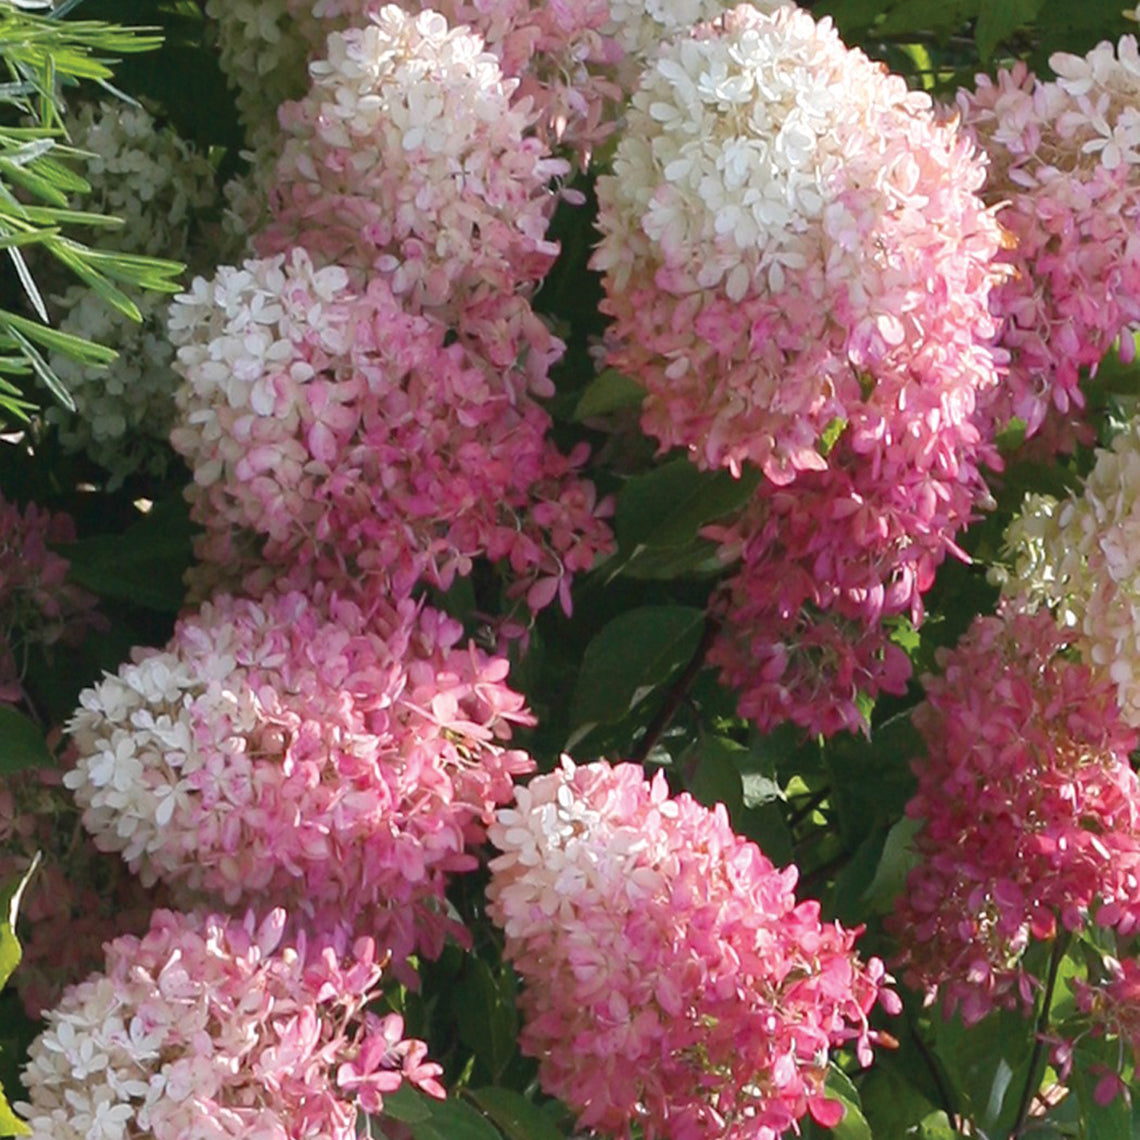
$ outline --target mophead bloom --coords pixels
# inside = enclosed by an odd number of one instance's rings
[[[378,995],[384,962],[370,939],[320,944],[283,939],[286,911],[276,908],[259,921],[251,912],[243,919],[157,910],[142,937],[125,936],[107,944],[104,969],[67,990],[31,1047],[23,1078],[29,1101],[17,1105],[36,1140],[249,1140],[276,1140],[320,1136],[335,1140],[355,1140],[360,1113],[380,1113],[385,1096],[407,1082],[441,1098],[440,1066],[425,1060],[425,1043],[404,1037],[403,1020],[396,1014],[381,1016],[365,1008]]]
[[[1024,958],[1030,944],[1091,927],[1110,928],[1127,937],[1140,931],[1140,786],[1129,759],[1138,735],[1119,716],[1111,681],[1064,654],[1067,638],[1045,609],[1031,615],[1007,609],[997,616],[977,618],[955,649],[941,652],[941,675],[925,678],[926,699],[913,716],[926,745],[926,755],[915,764],[919,787],[906,812],[921,825],[912,843],[919,858],[892,918],[907,981],[960,1012],[968,1025],[1000,1006],[1032,1007],[1038,981]]]
[[[639,765],[598,763],[576,766],[567,757],[558,770],[517,789],[515,806],[501,810],[488,835],[501,852],[492,862],[488,913],[505,930],[505,953],[523,979],[521,1047],[539,1061],[540,1082],[579,1113],[579,1126],[623,1137],[635,1123],[646,1138],[775,1140],[809,1112],[826,1125],[838,1122],[843,1109],[823,1092],[829,1056],[837,1046],[854,1041],[861,1061],[869,1064],[874,1034],[867,1017],[879,1001],[891,1012],[899,1009],[879,960],[860,961],[853,948],[856,933],[820,920],[818,903],[795,901],[796,868],[776,869],[755,845],[734,835],[722,805],[710,811],[685,794],[672,798],[660,771],[650,783]]]
[[[1003,232],[981,199],[985,166],[954,122],[936,116],[929,98],[840,41],[830,22],[789,7],[769,13],[743,5],[668,42],[647,65],[626,117],[610,175],[598,179],[600,244],[591,264],[604,273],[610,363],[647,388],[642,426],[665,447],[684,447],[698,466],[736,470],[751,461],[775,484],[827,466],[823,436],[838,425],[873,434],[902,411],[916,433],[922,421],[960,423],[972,414],[976,395],[997,383],[997,366],[988,346],[996,328],[987,306]]]
[[[453,926],[440,905],[448,876],[477,865],[468,848],[482,841],[496,806],[511,800],[514,778],[532,768],[529,756],[506,746],[513,725],[529,721],[522,698],[506,685],[507,662],[464,643],[459,623],[431,609],[375,602],[369,610],[331,596],[318,602],[294,593],[267,596],[259,603],[222,596],[181,620],[165,650],[136,650],[133,661],[82,694],[70,727],[79,761],[65,779],[83,810],[83,821],[102,851],[116,851],[145,882],[164,881],[186,898],[203,897],[229,906],[285,903],[322,924],[345,924],[375,936],[399,963],[416,949],[435,955]]]

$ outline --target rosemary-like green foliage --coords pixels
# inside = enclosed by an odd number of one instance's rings
[[[71,208],[75,198],[90,189],[70,163],[82,153],[68,145],[62,119],[61,90],[82,81],[94,82],[119,95],[111,85],[112,66],[119,54],[155,49],[162,40],[145,29],[129,29],[104,22],[63,19],[80,1],[66,0],[52,11],[49,0],[0,0],[0,246],[14,267],[18,289],[3,288],[2,303],[20,307],[24,313],[0,305],[0,424],[14,417],[24,419],[32,406],[20,378],[36,376],[68,409],[74,406],[65,387],[48,362],[47,353],[60,353],[93,367],[105,366],[116,357],[112,350],[52,328],[47,308],[23,252],[36,246],[65,266],[109,304],[136,321],[142,318],[126,289],[141,288],[175,293],[183,266],[176,262],[94,249],[70,235],[78,228],[120,226],[119,219]]]

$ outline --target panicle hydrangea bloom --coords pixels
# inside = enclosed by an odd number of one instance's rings
[[[76,643],[88,629],[103,622],[94,610],[96,597],[67,581],[69,562],[51,548],[76,540],[74,521],[61,511],[53,513],[30,503],[23,509],[0,496],[0,705],[22,701],[21,681],[30,647],[36,644],[46,649],[58,643]]]
[[[503,76],[498,60],[485,50],[482,39],[465,28],[451,28],[436,11],[412,16],[393,4],[379,9],[367,26],[330,35],[325,57],[311,65],[312,87],[305,99],[282,107],[280,118],[286,138],[271,192],[273,220],[254,242],[263,257],[303,244],[320,264],[354,265],[369,275],[382,274],[414,310],[438,311],[453,326],[472,300],[514,292],[544,277],[559,250],[545,235],[556,197],[549,183],[569,169],[564,161],[551,158],[538,138],[527,137],[528,106],[511,99],[517,83]]]
[[[1140,728],[1140,421],[1135,421],[1115,436],[1110,449],[1098,449],[1095,466],[1085,479],[1080,493],[1061,501],[1042,495],[1028,496],[1021,515],[1009,526],[1006,541],[1012,568],[1004,574],[1004,590],[1011,595],[1024,595],[1030,603],[1051,606],[1088,665],[1115,683],[1118,702],[1127,723]]]
[[[830,22],[789,7],[768,14],[743,4],[665,45],[643,74],[618,145],[612,175],[598,180],[599,226],[604,235],[591,264],[604,273],[612,364],[647,388],[642,426],[665,447],[684,446],[699,467],[739,469],[751,460],[775,483],[788,484],[801,472],[827,468],[820,440],[837,423],[873,440],[891,418],[907,423],[908,446],[922,465],[925,433],[957,429],[973,415],[976,396],[998,382],[989,343],[996,329],[987,307],[1002,230],[979,196],[986,168],[955,124],[937,119],[929,99],[840,41]]]
[[[855,933],[821,921],[816,901],[795,902],[796,869],[777,870],[755,845],[733,835],[723,805],[709,811],[686,794],[671,798],[661,772],[649,783],[638,765],[575,764],[564,758],[561,769],[516,790],[516,806],[501,810],[488,835],[502,853],[492,861],[488,913],[505,930],[505,954],[523,978],[521,1047],[538,1059],[542,1086],[577,1110],[580,1127],[623,1136],[635,1121],[645,1138],[775,1140],[807,1113],[830,1125],[843,1113],[823,1092],[830,1049],[855,1040],[861,1062],[869,1064],[874,1034],[866,1017],[878,1001],[893,1013],[900,1008],[879,960],[860,961],[853,949]]]
[[[181,420],[170,438],[194,469],[192,512],[214,538],[206,558],[226,554],[234,526],[266,537],[260,557],[276,567],[320,559],[329,551],[352,555],[353,575],[380,573],[397,593],[405,594],[423,577],[445,588],[480,556],[508,566],[513,590],[537,610],[558,596],[569,606],[569,583],[611,540],[592,486],[576,474],[587,456],[583,447],[564,457],[547,438],[550,418],[525,392],[525,380],[491,367],[448,340],[447,328],[427,317],[408,315],[382,279],[372,280],[362,295],[352,292],[340,267],[316,268],[301,250],[286,263],[282,257],[219,270],[212,283],[199,279],[174,307],[170,323],[184,384],[177,394]]]
[[[105,970],[68,989],[31,1047],[22,1078],[30,1101],[15,1106],[29,1123],[33,1140],[290,1140],[303,1137],[356,1140],[358,1114],[380,1112],[385,1097],[406,1082],[442,1098],[441,1067],[426,1060],[426,1044],[405,1037],[402,1017],[368,1012],[365,1007],[378,995],[383,963],[371,939],[361,938],[352,945],[282,944],[287,913],[277,908],[258,923],[251,912],[243,920],[158,910],[143,937],[125,936],[107,944]]]
[[[60,330],[115,349],[120,355],[107,369],[95,370],[63,354],[53,353],[51,363],[76,402],[76,412],[52,405],[45,415],[57,428],[65,451],[83,452],[112,475],[112,487],[139,469],[162,475],[169,462],[168,436],[174,412],[173,394],[179,380],[170,368],[173,352],[165,333],[166,296],[145,290],[132,296],[142,315],[141,324],[112,309],[85,285],[69,285],[58,298]],[[71,144],[91,154],[81,170],[92,190],[73,205],[124,219],[124,227],[90,232],[89,243],[119,251],[181,260],[193,257],[197,221],[203,211],[216,203],[214,171],[208,159],[167,127],[160,127],[146,109],[104,102],[84,105],[66,119]],[[55,284],[62,274],[49,267],[47,278]]]
[[[60,330],[115,349],[119,355],[106,369],[96,370],[68,356],[53,354],[52,366],[75,401],[75,413],[53,404],[46,412],[47,421],[57,426],[59,440],[67,452],[82,452],[111,474],[111,490],[139,470],[161,476],[169,466],[169,434],[175,414],[174,394],[180,381],[172,368],[174,353],[165,324],[170,297],[149,291],[134,298],[143,319],[137,324],[109,307],[90,289],[83,285],[71,287],[60,299],[65,314],[59,323]]]
[[[912,844],[919,857],[892,918],[908,983],[925,989],[931,1001],[940,993],[948,1013],[960,1006],[964,1023],[973,1024],[996,1006],[1032,1006],[1037,984],[1023,958],[1032,940],[1052,940],[1061,928],[1075,932],[1092,923],[1127,937],[1140,931],[1140,786],[1128,760],[1138,735],[1120,719],[1109,680],[1063,655],[1067,637],[1045,610],[1030,614],[1006,610],[999,617],[978,617],[954,651],[940,651],[941,676],[925,678],[926,700],[914,716],[928,755],[916,765],[919,786],[906,815],[923,823]]]
[[[99,852],[81,827],[78,808],[61,783],[62,772],[55,769],[33,769],[7,775],[0,782],[0,883],[12,883],[27,871],[38,851],[43,859],[29,883],[20,905],[21,962],[11,980],[29,1017],[36,1019],[57,1002],[65,986],[79,981],[103,965],[103,943],[122,934],[143,932],[156,905],[163,905],[162,891],[146,890],[117,857]]]
[[[738,517],[704,532],[718,541],[720,556],[727,563],[739,561],[725,582],[717,605],[724,622],[709,659],[723,668],[726,681],[741,692],[740,713],[768,729],[790,718],[816,734],[867,728],[857,696],[904,692],[911,668],[905,654],[891,642],[887,622],[902,615],[917,626],[923,618],[923,597],[947,553],[966,558],[953,540],[988,496],[976,462],[982,457],[996,466],[997,454],[969,422],[912,425],[902,413],[880,420],[880,435],[847,427],[829,453],[827,470],[801,472],[791,487],[764,481]]]
[[[214,170],[209,159],[168,125],[160,125],[147,110],[118,103],[82,104],[66,121],[70,144],[89,154],[80,171],[92,188],[75,202],[84,209],[123,219],[124,226],[90,232],[88,240],[91,245],[137,254],[183,260],[188,256],[198,214],[215,205],[217,196]]]
[[[305,91],[307,60],[322,43],[329,30],[317,14],[312,0],[206,0],[205,10],[217,37],[218,61],[232,91],[247,138],[255,149],[271,145],[277,130],[277,107],[287,100],[299,97]]]
[[[367,611],[332,595],[312,601],[295,592],[255,602],[222,596],[179,622],[165,650],[135,650],[133,661],[82,694],[70,727],[79,762],[65,778],[83,811],[83,822],[103,851],[117,851],[146,884],[161,879],[184,892],[234,904],[279,901],[309,913],[318,924],[353,923],[374,936],[399,964],[416,948],[435,956],[454,925],[439,912],[446,876],[476,866],[468,847],[481,841],[495,806],[511,799],[513,777],[533,767],[527,754],[503,746],[514,723],[530,723],[521,698],[505,684],[508,662],[463,644],[460,624],[432,609],[375,602]]]
[[[979,75],[976,90],[959,92],[958,102],[964,122],[990,157],[990,174],[984,193],[988,202],[1005,203],[999,216],[1014,238],[1001,258],[1015,270],[991,296],[993,312],[1004,321],[999,341],[1010,353],[1008,376],[989,411],[1001,428],[1014,415],[1024,421],[1030,434],[1045,428],[1042,443],[1049,450],[1073,446],[1084,402],[1078,383],[1081,368],[1095,369],[1118,336],[1128,359],[1133,349],[1130,332],[1140,327],[1140,59],[1135,36],[1124,36],[1117,47],[1103,41],[1083,58],[1059,52],[1049,59],[1057,80],[1040,81],[1021,62],[992,79]]]

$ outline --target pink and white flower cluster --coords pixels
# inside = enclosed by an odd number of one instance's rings
[[[267,595],[260,603],[221,596],[179,622],[166,650],[135,651],[134,661],[83,694],[70,726],[79,761],[65,777],[99,849],[118,852],[147,885],[161,879],[188,900],[204,896],[217,906],[284,904],[319,927],[346,925],[374,936],[399,965],[417,949],[435,956],[456,925],[445,917],[442,902],[447,875],[477,865],[468,848],[480,842],[495,807],[511,798],[513,777],[533,768],[527,754],[504,747],[513,724],[529,722],[521,697],[506,686],[507,662],[462,644],[459,624],[431,609],[377,602],[367,610],[331,595],[311,600],[297,594]]]
[[[1086,476],[1079,492],[1062,501],[1046,495],[1027,496],[1021,515],[1008,527],[1006,542],[1011,568],[1000,574],[1006,594],[1022,596],[1028,604],[1050,607],[1090,669],[1114,682],[1121,714],[1128,724],[1140,728],[1140,421],[1134,421],[1115,436],[1109,449],[1098,449],[1094,469]]]
[[[21,683],[33,645],[48,650],[58,643],[75,644],[89,629],[103,623],[95,611],[96,597],[67,580],[70,562],[52,548],[76,540],[74,521],[62,512],[50,512],[31,502],[23,508],[0,497],[0,705],[19,703],[23,698]]]
[[[598,763],[576,767],[567,757],[559,770],[517,790],[515,806],[500,811],[488,834],[502,854],[493,859],[488,912],[506,933],[505,953],[524,980],[522,1048],[538,1059],[542,1087],[576,1108],[580,1126],[617,1136],[636,1123],[646,1138],[777,1138],[808,1113],[829,1126],[842,1117],[842,1107],[825,1096],[824,1081],[830,1049],[854,1040],[862,1063],[869,1064],[875,1035],[866,1018],[876,1004],[898,1011],[881,961],[862,962],[853,951],[855,933],[820,921],[817,902],[795,902],[796,869],[777,870],[755,845],[734,836],[722,805],[711,812],[685,794],[672,798],[661,772],[649,783],[639,765]]]
[[[593,487],[577,475],[586,453],[561,454],[548,438],[549,416],[491,364],[449,340],[444,324],[409,313],[380,276],[357,293],[341,267],[316,268],[303,250],[289,257],[247,262],[242,269],[221,267],[211,283],[199,278],[174,306],[170,323],[184,382],[177,396],[181,420],[170,438],[195,471],[189,492],[193,515],[207,530],[198,552],[209,561],[226,567],[243,530],[261,539],[258,566],[282,573],[299,564],[320,566],[320,576],[347,590],[362,576],[375,576],[400,597],[423,579],[445,588],[481,557],[508,565],[512,591],[537,611],[558,595],[569,608],[569,581],[611,543]]]
[[[930,1000],[940,995],[948,1012],[959,1007],[965,1024],[973,1024],[995,1007],[1032,1007],[1038,982],[1024,961],[1030,944],[1095,926],[1127,937],[1140,932],[1140,785],[1128,759],[1138,734],[1120,719],[1110,681],[1064,655],[1067,638],[1044,609],[1032,615],[1006,609],[999,616],[978,618],[953,652],[942,651],[940,677],[925,677],[926,701],[914,715],[928,752],[915,766],[920,786],[906,813],[923,824],[912,843],[920,859],[892,918],[908,983],[925,989]]]
[[[1123,36],[1117,47],[1104,41],[1083,57],[1058,52],[1049,61],[1058,78],[1048,81],[1037,78],[1020,63],[998,73],[996,81],[980,75],[976,91],[959,93],[958,102],[964,121],[991,159],[990,174],[984,193],[988,202],[1003,203],[1000,220],[1013,236],[1001,258],[1014,270],[993,294],[992,311],[1003,321],[999,344],[1009,352],[1008,376],[988,410],[1000,429],[1015,415],[1025,422],[1029,435],[1044,429],[1041,447],[1071,449],[1074,439],[1088,436],[1079,419],[1085,401],[1079,386],[1081,369],[1094,370],[1118,337],[1126,360],[1134,351],[1130,334],[1140,327],[1140,245],[1135,234],[1140,223],[1140,57],[1135,36]]]
[[[527,137],[528,107],[512,98],[515,86],[477,36],[430,10],[413,17],[395,5],[386,5],[365,26],[330,35],[325,56],[311,64],[312,83],[308,96],[281,109],[284,149],[276,167],[272,192],[272,223],[255,241],[259,254],[275,254],[303,244],[319,263],[355,266],[385,277],[414,310],[443,311],[449,323],[487,292],[509,294],[544,277],[559,249],[545,235],[556,200],[550,180],[569,171],[565,162],[551,158],[538,138]]]
[[[425,1062],[425,1044],[406,1037],[398,1014],[379,1015],[364,1008],[378,995],[383,963],[369,938],[348,946],[282,942],[287,913],[276,908],[261,921],[157,911],[145,936],[125,936],[107,944],[105,970],[70,988],[31,1047],[23,1078],[30,1101],[19,1105],[35,1140],[162,1140],[192,1136],[201,1140],[285,1140],[306,1135],[355,1140],[359,1112],[380,1112],[384,1097],[406,1082],[439,1097],[440,1066]]]
[[[664,46],[643,75],[616,152],[613,175],[599,179],[601,243],[592,263],[605,274],[610,363],[646,387],[642,426],[666,448],[683,447],[700,468],[758,466],[766,477],[750,506],[723,527],[711,531],[726,562],[741,559],[720,600],[724,631],[710,657],[742,695],[741,710],[765,728],[789,717],[817,732],[862,726],[857,694],[901,690],[908,669],[880,623],[902,613],[917,622],[936,568],[988,495],[980,468],[999,462],[992,443],[974,423],[979,400],[999,382],[989,303],[1003,231],[980,197],[986,167],[963,134],[933,111],[929,98],[842,43],[829,22],[788,7],[768,13],[743,5]]]

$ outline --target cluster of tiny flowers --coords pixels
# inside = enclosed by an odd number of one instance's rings
[[[340,945],[281,944],[286,914],[278,908],[261,921],[157,911],[143,937],[124,936],[107,945],[104,971],[69,989],[30,1048],[23,1079],[29,1100],[16,1106],[29,1123],[31,1140],[163,1140],[192,1136],[199,1140],[291,1140],[302,1137],[356,1140],[358,1113],[380,1112],[385,1097],[406,1082],[440,1098],[439,1066],[425,1061],[426,1045],[406,1037],[399,1015],[380,1016],[364,1009],[377,995],[383,966],[370,939],[358,939],[350,949]]]
[[[45,412],[48,422],[56,425],[61,444],[68,452],[82,452],[110,474],[110,489],[115,489],[127,477],[141,471],[162,476],[169,466],[169,434],[175,414],[174,394],[180,381],[172,368],[174,353],[165,325],[169,298],[159,293],[146,293],[134,298],[143,320],[137,324],[111,308],[87,286],[73,286],[59,299],[65,314],[58,324],[62,331],[114,349],[119,355],[106,369],[96,370],[73,358],[56,353],[51,365],[76,404],[75,413],[54,405]]]
[[[985,167],[956,125],[938,121],[927,97],[841,41],[831,25],[793,7],[764,12],[744,4],[664,46],[642,76],[617,147],[613,175],[598,179],[599,227],[604,235],[591,264],[604,273],[605,311],[612,316],[610,363],[647,388],[642,427],[665,447],[683,446],[700,467],[738,469],[749,460],[777,484],[829,465],[819,446],[829,426],[847,423],[869,450],[907,449],[921,466],[925,434],[959,428],[974,412],[975,395],[997,383],[996,366],[986,346],[996,330],[987,306],[1002,230],[979,196]]]
[[[271,144],[276,131],[276,113],[281,104],[302,94],[306,85],[306,65],[311,54],[322,45],[329,30],[315,12],[311,0],[208,0],[204,8],[217,40],[219,64],[233,92],[235,103],[249,142],[255,149]]]
[[[47,649],[60,642],[73,644],[101,620],[94,611],[96,598],[67,580],[69,562],[51,548],[76,540],[73,520],[67,514],[49,512],[30,502],[24,509],[0,497],[0,705],[22,701],[21,680],[32,645]]]
[[[940,994],[948,1013],[959,1007],[965,1024],[973,1024],[995,1007],[1032,1007],[1039,981],[1026,966],[1025,953],[1032,942],[1055,939],[1060,928],[1076,933],[1091,924],[1128,936],[1140,930],[1140,786],[1128,760],[1138,735],[1119,718],[1111,683],[1063,655],[1066,639],[1046,610],[1028,614],[1005,609],[999,616],[978,618],[953,652],[941,651],[942,675],[925,678],[926,700],[914,716],[928,753],[916,766],[919,786],[906,815],[923,823],[912,844],[919,857],[890,923],[898,939],[907,982],[926,991],[930,1001]]]
[[[980,75],[976,90],[958,94],[963,119],[990,157],[991,171],[985,190],[986,200],[1003,204],[1001,220],[1015,238],[1002,257],[1015,270],[992,295],[993,312],[1005,322],[999,340],[1010,356],[1008,376],[990,411],[1000,427],[1016,415],[1031,434],[1045,427],[1041,444],[1050,449],[1072,446],[1084,401],[1079,386],[1081,369],[1095,369],[1117,338],[1129,359],[1133,346],[1129,333],[1140,326],[1140,247],[1135,238],[1140,216],[1140,132],[1140,57],[1135,36],[1124,36],[1118,50],[1104,41],[1083,58],[1059,52],[1049,59],[1057,80],[1040,81],[1021,63],[992,79]]]
[[[592,484],[577,477],[585,449],[563,456],[547,438],[549,417],[527,393],[514,390],[513,381],[448,339],[446,327],[426,316],[410,315],[382,278],[374,278],[360,295],[349,289],[346,271],[337,267],[314,268],[306,253],[297,249],[290,257],[247,262],[242,270],[223,266],[211,283],[200,279],[175,305],[169,322],[184,383],[177,396],[181,418],[171,442],[193,467],[192,512],[207,528],[206,558],[228,556],[235,527],[264,537],[261,560],[280,567],[322,559],[323,552],[354,553],[351,577],[377,574],[400,596],[424,578],[445,589],[480,556],[509,566],[512,591],[537,611],[558,596],[569,606],[569,582],[611,543]]]
[[[895,1013],[899,1005],[879,960],[860,961],[853,949],[855,933],[820,921],[818,903],[794,901],[795,867],[779,872],[755,845],[734,836],[722,805],[710,811],[686,795],[671,798],[661,772],[649,783],[639,765],[598,763],[579,766],[564,758],[561,769],[516,791],[516,806],[501,810],[488,835],[502,853],[492,861],[488,913],[505,931],[505,953],[523,979],[521,1047],[538,1060],[541,1085],[577,1110],[580,1127],[623,1137],[634,1123],[648,1140],[712,1138],[775,1140],[809,1112],[823,1124],[836,1124],[843,1110],[823,1092],[830,1049],[854,1040],[861,1063],[869,1063],[875,1035],[866,1019],[876,1002]]]
[[[1085,479],[1081,491],[1062,502],[1045,495],[1028,496],[1020,516],[1008,528],[1006,539],[1010,568],[1002,575],[1005,593],[1053,608],[1060,625],[1065,626],[1087,665],[1115,683],[1119,706],[1126,722],[1140,728],[1140,450],[1140,421],[1135,421],[1115,436],[1110,449],[1098,449],[1095,466]]]
[[[46,412],[66,451],[82,452],[111,474],[112,487],[140,469],[161,476],[170,461],[167,440],[174,414],[173,395],[178,381],[170,366],[173,354],[165,333],[166,296],[144,292],[132,298],[141,310],[141,324],[114,310],[84,285],[72,285],[57,298],[60,330],[117,350],[119,357],[105,370],[95,370],[61,353],[52,354],[52,366],[77,404],[74,413],[55,405]],[[66,121],[70,143],[89,154],[82,171],[92,190],[81,199],[83,208],[123,219],[124,227],[93,231],[88,241],[123,252],[183,260],[189,257],[197,219],[216,199],[213,169],[209,161],[168,127],[160,127],[144,108],[104,103],[84,105]]]
[[[83,209],[122,219],[124,226],[90,232],[89,244],[122,252],[182,260],[187,257],[195,223],[201,212],[216,204],[215,174],[209,159],[167,126],[160,126],[145,108],[103,102],[83,105],[65,121],[70,144],[88,154],[79,171],[91,187],[80,198]]]
[[[483,49],[483,39],[464,28],[451,28],[440,14],[428,11],[414,17],[390,4],[374,15],[369,26],[330,35],[326,57],[311,64],[312,88],[303,100],[283,106],[279,119],[286,138],[271,193],[272,221],[256,240],[257,252],[270,256],[303,244],[319,263],[358,266],[369,275],[382,275],[413,309],[439,312],[451,326],[478,300],[511,293],[545,276],[559,249],[545,235],[556,198],[550,180],[567,172],[566,162],[550,158],[539,139],[527,138],[528,109],[511,98],[517,83],[504,77],[497,59]]]
[[[11,980],[29,1017],[36,1019],[57,1002],[65,986],[79,981],[103,965],[103,943],[119,935],[145,931],[150,915],[163,896],[144,889],[118,857],[100,853],[83,830],[76,805],[61,784],[62,773],[54,769],[34,769],[12,774],[0,781],[0,882],[13,883],[26,873],[38,851],[42,860],[28,885],[20,905],[21,962]]]
[[[166,649],[135,651],[133,662],[84,692],[69,727],[79,760],[64,779],[83,811],[83,822],[103,851],[117,851],[146,884],[162,879],[188,898],[204,896],[230,905],[276,901],[307,911],[317,925],[360,923],[400,962],[417,949],[437,955],[450,928],[439,907],[448,873],[475,867],[467,848],[480,842],[495,807],[511,799],[513,777],[533,767],[525,753],[503,747],[513,724],[530,722],[521,697],[505,685],[508,663],[462,643],[459,623],[431,609],[377,602],[368,611],[330,595],[313,601],[296,592],[255,602],[222,595],[179,623]]]

